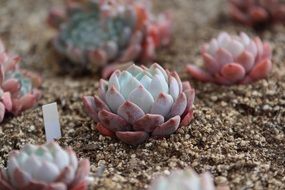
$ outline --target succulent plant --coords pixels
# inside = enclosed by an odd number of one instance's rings
[[[230,0],[229,2],[230,6],[229,15],[235,20],[241,23],[246,25],[255,26],[273,23],[285,23],[285,1],[283,0]]]
[[[0,189],[5,190],[82,190],[87,189],[88,185],[86,179],[89,173],[90,167],[89,161],[85,159],[78,161],[75,153],[71,148],[63,149],[55,142],[53,142],[40,146],[27,144],[19,151],[12,151],[9,156],[7,164],[7,169],[3,169],[0,173]]]
[[[144,62],[154,59],[155,49],[169,43],[171,30],[170,23],[170,15],[166,13],[156,17],[152,14],[150,9],[151,5],[151,1],[145,0],[122,0],[118,1],[108,0],[87,0],[83,1],[75,0],[67,0],[66,6],[66,10],[58,9],[52,9],[48,20],[51,26],[59,30],[58,36],[54,40],[54,46],[57,51],[71,60],[74,64],[69,65],[65,62],[63,66],[66,67],[70,66],[74,69],[82,68],[96,71],[100,68],[104,67],[108,63],[121,63],[138,60]]]
[[[6,112],[16,115],[25,110],[30,108],[35,105],[40,95],[40,91],[35,88],[40,86],[41,82],[41,78],[37,75],[31,72],[26,70],[20,69],[19,64],[21,60],[18,56],[14,56],[9,54],[5,52],[4,44],[0,41],[0,122],[2,122]]]
[[[216,188],[213,181],[211,174],[207,172],[200,175],[197,174],[194,170],[190,169],[187,169],[183,170],[175,170],[170,173],[170,175],[166,176],[161,176],[155,180],[153,182],[150,186],[149,190],[213,190],[217,189],[222,190],[228,190],[230,189],[226,186],[221,186]]]
[[[175,132],[180,125],[188,125],[192,117],[192,106],[194,99],[195,93],[189,82],[182,82],[176,72],[165,71],[162,67],[157,64],[153,64],[149,68],[133,65],[123,71],[117,70],[113,73],[108,81],[100,79],[99,96],[84,96],[83,102],[88,114],[97,122],[97,129],[101,134],[109,136],[115,136],[127,144],[137,145],[145,141],[150,137],[165,137]]]
[[[272,67],[271,58],[271,49],[268,43],[263,43],[260,38],[256,37],[252,39],[246,34],[241,32],[239,36],[232,36],[227,33],[223,32],[216,39],[212,39],[210,43],[203,46],[201,52],[204,62],[204,68],[200,68],[194,65],[188,65],[187,68],[188,71],[193,77],[205,82],[212,82],[225,85],[248,83],[264,78],[270,72]]]

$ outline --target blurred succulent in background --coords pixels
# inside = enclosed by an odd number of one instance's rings
[[[285,1],[283,0],[229,0],[229,7],[230,5],[229,12],[230,16],[236,21],[246,25],[255,26],[274,23],[285,23]]]
[[[216,190],[214,189],[221,190],[229,190],[229,187],[225,186],[215,187],[211,174],[207,172],[200,175],[197,174],[194,170],[190,169],[187,169],[183,170],[176,170],[171,172],[169,176],[162,176],[153,181],[153,182],[150,186],[149,190]]]
[[[50,25],[59,30],[57,37],[54,40],[54,46],[57,51],[70,59],[73,63],[64,63],[63,67],[73,67],[73,69],[82,69],[97,70],[106,66],[107,63],[112,64],[123,63],[129,61],[135,61],[148,62],[154,58],[156,48],[169,44],[170,39],[171,27],[170,16],[168,13],[159,15],[157,18],[151,12],[151,1],[147,0],[121,0],[117,1],[111,0],[87,0],[83,1],[77,0],[66,0],[66,9],[52,9],[48,20]]]
[[[268,43],[264,43],[257,37],[253,39],[250,39],[249,36],[242,32],[239,36],[232,36],[227,33],[223,32],[217,37],[219,38],[212,39],[210,43],[203,46],[201,50],[201,53],[204,60],[204,69],[200,68],[194,65],[188,65],[187,69],[191,76],[205,82],[212,82],[225,85],[238,84],[243,84],[252,82],[266,77],[266,75],[270,72],[272,67],[271,58],[271,49]]]
[[[71,148],[63,149],[55,142],[52,142],[47,144],[39,146],[35,145],[26,145],[19,151],[12,151],[9,156],[7,165],[7,169],[3,169],[0,173],[0,189],[4,190],[86,190],[88,185],[86,179],[89,173],[90,167],[89,161],[85,159],[78,161],[75,153]]]
[[[116,70],[111,76],[108,82],[101,78],[98,96],[84,96],[83,102],[88,114],[98,123],[97,128],[101,134],[109,136],[115,136],[127,144],[137,145],[145,141],[150,137],[165,137],[175,132],[180,125],[188,125],[192,118],[192,110],[195,93],[189,82],[181,82],[180,78],[176,72],[170,72],[165,70],[157,64],[154,64],[148,68],[133,65],[123,71]]]
[[[39,87],[41,83],[41,78],[37,75],[33,73],[25,70],[19,68],[20,57],[11,55],[5,52],[4,44],[0,41],[0,122],[2,122],[6,112],[11,113],[15,115],[19,114],[21,112],[34,106],[38,99],[40,95],[40,91],[33,88]]]

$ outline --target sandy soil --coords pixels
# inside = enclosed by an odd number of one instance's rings
[[[260,33],[233,23],[225,16],[225,0],[171,0],[157,1],[156,10],[172,9],[175,19],[174,40],[169,49],[161,50],[158,55],[158,61],[169,68],[175,68],[181,75],[184,80],[190,80],[192,85],[197,89],[197,96],[195,104],[195,118],[188,127],[181,128],[168,139],[150,141],[137,147],[128,146],[116,140],[101,136],[94,128],[93,122],[87,117],[82,108],[81,96],[86,95],[93,95],[96,91],[98,76],[94,75],[72,78],[67,75],[58,75],[53,72],[53,66],[56,61],[51,55],[48,41],[53,35],[53,31],[49,30],[45,22],[47,11],[52,6],[61,4],[61,0],[0,0],[0,35],[11,51],[16,52],[24,57],[25,62],[23,66],[33,69],[41,73],[45,80],[42,88],[43,96],[37,108],[27,111],[20,116],[7,118],[0,126],[0,166],[4,166],[9,150],[20,148],[24,143],[45,143],[41,105],[56,101],[59,107],[62,128],[64,136],[59,142],[64,146],[72,146],[79,155],[90,159],[92,166],[92,172],[96,172],[101,165],[105,165],[105,171],[100,179],[95,180],[91,188],[114,190],[122,189],[127,190],[145,189],[153,178],[162,173],[166,173],[174,168],[194,167],[199,173],[208,169],[215,177],[215,182],[219,184],[228,183],[232,189],[285,189],[285,68],[285,46],[285,26],[275,26]],[[184,73],[186,63],[202,64],[199,54],[199,48],[202,43],[217,35],[221,29],[235,34],[240,31],[245,31],[252,35],[259,35],[265,40],[269,41],[274,49],[273,54],[274,69],[269,78],[249,85],[226,87],[209,84],[203,84],[192,79]]]

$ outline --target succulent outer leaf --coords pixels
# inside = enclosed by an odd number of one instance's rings
[[[70,60],[77,63],[82,63],[83,61],[83,53],[80,49],[70,46],[67,49],[67,54]]]
[[[140,56],[140,60],[144,63],[150,62],[149,61],[154,59],[155,55],[155,43],[153,38],[149,37],[147,37],[142,45],[142,51]]]
[[[106,80],[102,79],[100,79],[99,84],[99,88],[98,93],[100,98],[105,101],[105,95],[108,89],[108,82]]]
[[[10,112],[12,111],[12,105],[13,107],[12,102],[11,94],[8,92],[4,92],[1,98],[0,99],[2,99],[2,103],[4,104],[6,110]]]
[[[118,45],[113,41],[107,41],[109,42],[105,42],[107,43],[103,45],[103,48],[106,53],[107,57],[107,61],[108,60],[114,59],[117,55],[119,50],[118,49]]]
[[[254,40],[251,40],[249,44],[249,46],[248,44],[245,48],[245,51],[249,52],[254,56],[252,57],[256,58],[258,51],[257,53],[258,50],[257,49],[256,42],[255,44]]]
[[[11,186],[7,180],[6,172],[7,171],[3,169],[1,170],[0,171],[0,189],[7,190],[14,190]]]
[[[94,101],[96,106],[94,107],[97,112],[104,109],[108,111],[110,111],[109,107],[106,105],[107,104],[103,102],[98,96],[94,96]]]
[[[216,57],[215,57],[217,64],[219,64],[221,68],[224,65],[231,63],[234,61],[233,57],[229,51],[223,48],[222,48],[218,49],[218,50],[216,54]]]
[[[111,86],[113,87],[110,87],[105,96],[105,98],[106,102],[112,111],[116,113],[119,107],[126,101],[122,94],[117,90],[115,86]]]
[[[68,166],[66,167],[62,170],[60,174],[55,181],[56,182],[60,182],[64,184],[70,184],[73,180],[75,176],[75,169],[77,169],[70,166]]]
[[[74,180],[71,185],[70,184],[71,189],[76,186],[83,181],[86,181],[86,179],[90,172],[90,164],[89,160],[85,159],[81,159],[78,165],[78,166]]]
[[[172,107],[174,101],[173,100],[172,96],[171,96],[168,94],[164,93],[160,93],[159,95],[153,104],[151,109],[150,112],[152,114],[158,114],[164,116],[162,117],[166,117],[169,114]]]
[[[91,64],[94,66],[91,66],[97,68],[106,64],[107,60],[107,53],[104,51],[99,49],[89,53],[88,55],[88,59]]]
[[[182,120],[180,124],[180,126],[185,126],[189,125],[191,121],[193,118],[193,109],[187,109],[185,113],[186,114],[184,114],[181,116]]]
[[[119,62],[127,62],[135,59],[140,53],[142,49],[141,45],[139,44],[135,44],[133,45],[132,45],[127,48],[119,59]]]
[[[257,61],[256,59],[257,62],[260,61],[261,57],[262,59],[263,51],[263,44],[260,38],[258,37],[257,36],[254,40],[255,43],[257,48]]]
[[[170,117],[173,117],[179,115],[177,116],[181,116],[184,112],[187,106],[187,98],[184,92],[182,93],[180,93],[178,97],[172,106],[170,113]]]
[[[272,68],[272,62],[268,59],[264,59],[266,60],[263,60],[255,65],[251,71],[249,75],[249,76],[253,81],[264,78],[271,70]]]
[[[85,108],[87,113],[91,118],[97,122],[99,121],[98,114],[95,107],[96,107],[95,100],[94,102],[94,97],[92,96],[85,96],[82,98],[84,107]]]
[[[209,54],[208,53],[204,53],[202,54],[205,66],[208,72],[211,72],[209,73],[214,74],[219,71],[220,67],[220,63],[219,65],[214,58]]]
[[[32,177],[30,176],[31,175],[22,170],[18,167],[16,167],[14,171],[13,176],[10,176],[14,178],[14,182],[15,182],[14,186],[19,187],[17,188],[22,187],[23,187],[29,184],[32,179]]]
[[[254,56],[250,53],[246,51],[244,51],[237,59],[237,63],[238,63],[243,66],[246,72],[246,73],[250,71],[254,64],[255,57],[252,57]]]
[[[4,74],[5,76],[4,72],[4,68],[2,64],[0,64],[0,84],[1,86],[4,80]]]
[[[83,180],[81,181],[75,185],[75,186],[70,189],[71,190],[86,190],[88,188],[88,184],[86,180]]]
[[[33,107],[36,103],[37,99],[36,96],[35,96],[32,94],[27,94],[23,96],[19,99],[20,105],[21,103],[22,110],[23,110]],[[16,107],[15,103],[13,103],[13,107],[15,105]]]
[[[187,65],[187,69],[186,67],[188,73],[193,77],[204,82],[209,82],[213,80],[211,76],[212,75],[210,75],[205,71],[195,65]]]
[[[251,18],[253,21],[254,22],[262,22],[268,19],[269,17],[269,15],[263,8],[259,7],[253,7],[252,9],[251,7],[250,14],[249,12]]]
[[[109,79],[108,84],[108,88],[113,87],[117,89],[119,92],[120,90],[120,85],[118,76],[119,77],[121,73],[121,72],[120,70],[116,70],[116,71],[112,73],[111,77]]]
[[[151,94],[141,85],[135,89],[129,94],[128,101],[129,101],[135,104],[139,107],[145,112],[143,113],[149,113],[150,110],[154,102],[154,100]]]
[[[265,42],[263,46],[263,55],[261,57],[262,61],[264,59],[271,59],[272,57],[272,51],[269,43]]]
[[[177,81],[179,86],[179,93],[181,93],[183,89],[182,88],[182,83],[180,78],[177,72],[175,71],[173,72],[171,72],[170,75],[174,77]]]
[[[43,190],[47,188],[48,186],[47,184],[42,182],[36,181],[31,181],[29,184],[21,188],[21,190]]]
[[[21,87],[21,86],[18,80],[16,79],[7,79],[9,80],[5,80],[2,84],[2,89],[5,91],[11,92],[12,94],[18,92]]]
[[[114,132],[119,131],[124,131],[129,130],[129,126],[127,122],[121,117],[118,115],[105,110],[101,110],[103,111],[99,111],[98,115],[99,119],[103,126],[110,130]]]
[[[147,133],[143,131],[130,131],[124,132],[118,131],[120,132],[116,132],[116,134],[117,138],[124,142],[124,143],[132,145],[137,145],[142,143],[146,141],[149,137],[148,133]]]
[[[179,85],[177,81],[174,77],[169,75],[169,94],[173,97],[171,98],[176,99],[178,97],[179,93]]]
[[[156,114],[146,114],[145,116],[138,120],[133,124],[133,129],[137,131],[144,131],[149,133],[151,132],[157,127],[164,123],[164,117],[160,115]]]
[[[233,19],[241,23],[243,23],[249,25],[250,23],[247,15],[242,12],[235,6],[230,4],[229,9],[230,14]]]
[[[193,89],[192,88],[189,81],[183,81],[182,84],[183,93],[184,92],[187,90]]]
[[[180,116],[176,116],[171,118],[170,119],[158,127],[154,129],[154,130],[151,135],[151,136],[160,137],[168,136],[173,133],[178,129],[180,121]]]
[[[216,189],[214,185],[213,179],[210,173],[208,172],[206,172],[200,175],[200,179],[201,189],[210,190],[214,190]]]
[[[245,76],[245,71],[244,67],[237,63],[229,63],[231,64],[224,65],[221,70],[221,73],[224,78],[225,76],[225,79],[231,82],[236,82],[242,80]]]
[[[191,109],[193,105],[195,97],[195,90],[193,89],[188,89],[183,92],[185,93],[187,100],[187,105],[186,109]]]
[[[0,103],[0,123],[4,120],[5,112],[6,112],[4,104],[1,102]]]
[[[128,122],[132,124],[138,120],[138,119],[142,118],[145,114],[143,110],[135,104],[129,101],[127,101],[119,107],[118,111],[118,115],[119,115],[123,118]]]
[[[114,132],[113,132],[105,127],[100,123],[97,123],[96,128],[100,133],[101,134],[104,136],[114,137],[115,136]]]

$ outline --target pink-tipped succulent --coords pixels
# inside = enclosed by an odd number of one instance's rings
[[[169,44],[171,29],[170,14],[162,14],[156,18],[151,12],[151,1],[145,0],[121,0],[117,1],[111,0],[66,0],[66,9],[52,9],[48,20],[51,26],[59,30],[57,37],[54,40],[54,46],[57,51],[70,59],[73,63],[64,63],[64,67],[72,66],[74,70],[79,68],[83,69],[98,70],[98,68],[103,68],[108,63],[116,64],[131,61],[135,61],[148,62],[154,58],[156,48]]]
[[[229,0],[229,7],[230,5],[229,12],[230,16],[236,21],[246,25],[255,26],[274,23],[281,23],[285,24],[285,1],[283,0]]]
[[[162,176],[153,181],[153,182],[150,186],[149,190],[216,190],[214,189],[221,190],[229,190],[229,187],[225,185],[223,186],[215,187],[211,174],[207,172],[200,175],[198,175],[195,171],[190,168],[191,169],[179,170],[175,170],[171,172],[169,176]]]
[[[37,75],[31,72],[26,70],[20,69],[19,65],[20,59],[18,56],[14,56],[9,54],[5,52],[4,44],[0,41],[0,123],[2,122],[6,113],[11,113],[16,115],[23,111],[32,107],[35,105],[40,95],[40,91],[36,89],[41,83],[41,78]]]
[[[189,82],[182,82],[176,72],[170,72],[165,70],[157,64],[153,64],[150,68],[133,65],[123,71],[116,70],[111,76],[108,82],[101,78],[98,96],[84,96],[83,101],[84,105],[88,113],[97,123],[97,128],[101,134],[109,136],[115,136],[127,144],[137,145],[145,141],[150,137],[163,137],[168,136],[176,131],[179,125],[188,125],[191,121],[193,112],[192,110],[195,93]]]
[[[0,189],[3,190],[86,190],[88,185],[86,178],[88,176],[90,168],[90,163],[86,158],[79,161],[74,152],[71,148],[63,149],[55,142],[52,142],[47,144],[39,146],[37,145],[26,145],[19,151],[12,151],[9,156],[6,169],[2,169],[0,173]]]
[[[263,43],[260,38],[256,37],[252,39],[244,33],[242,33],[238,36],[232,36],[227,33],[223,32],[216,38],[212,39],[210,43],[203,46],[201,52],[204,62],[204,68],[201,68],[194,65],[188,65],[187,69],[191,76],[199,80],[206,82],[211,82],[224,85],[239,84],[244,84],[252,82],[264,78],[268,75],[271,70],[272,66],[271,57],[271,49],[268,43]]]

